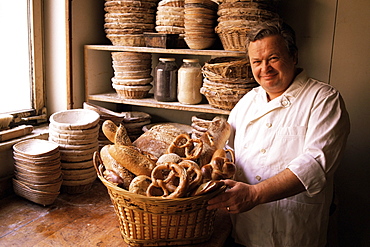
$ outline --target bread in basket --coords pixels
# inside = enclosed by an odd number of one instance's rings
[[[162,182],[167,183],[171,173],[180,178],[180,183],[171,185],[178,186],[174,192],[169,189],[170,196],[177,192],[180,186],[188,186],[189,190],[176,197],[168,196],[164,193],[156,195],[149,192],[150,185],[144,194],[134,193],[117,185],[117,180],[112,179],[112,171],[116,169],[117,163],[121,164],[125,162],[125,150],[134,148],[130,142],[125,142],[126,138],[118,137],[117,134],[126,134],[121,124],[116,131],[115,144],[107,148],[113,150],[122,149],[119,156],[115,156],[114,152],[109,153],[114,160],[112,165],[106,158],[104,153],[94,152],[94,165],[99,178],[106,187],[119,220],[120,230],[124,241],[132,246],[161,246],[184,245],[199,243],[209,240],[214,230],[215,210],[207,210],[208,200],[225,190],[225,186],[222,181],[212,181],[213,178],[219,180],[225,177],[211,177],[216,174],[216,170],[211,166],[208,174],[212,174],[204,184],[205,177],[198,173],[197,187],[190,187],[196,179],[192,180],[187,175],[193,167],[181,167],[180,163],[193,164],[201,155],[199,140],[194,140],[183,134],[178,135],[171,143],[167,149],[174,152],[164,154],[158,158],[150,176],[140,174],[136,171],[132,184],[137,177],[147,177],[151,185]],[[185,154],[177,149],[189,142],[197,142],[194,149],[198,148],[198,152],[186,153],[186,158],[191,156],[195,160],[188,160],[180,156]],[[211,128],[207,138],[212,139],[210,135],[215,135],[220,132],[214,131],[217,126],[223,128],[226,133],[231,133],[225,119],[217,121],[217,125]],[[162,158],[167,155],[180,157],[177,161],[169,162],[168,157]],[[132,161],[120,169],[135,166],[141,166],[141,162],[134,165]],[[225,143],[225,136],[214,136],[221,143]],[[139,148],[135,147],[139,159],[147,159],[147,157],[141,156]],[[225,158],[225,163],[229,162],[234,167],[233,162]],[[218,150],[217,145],[208,149]],[[231,175],[235,172],[232,168]],[[159,133],[153,133],[154,137]],[[109,138],[113,138],[111,133]],[[163,167],[168,167],[168,171]],[[212,154],[217,153],[213,150]],[[106,124],[102,126],[110,126]]]

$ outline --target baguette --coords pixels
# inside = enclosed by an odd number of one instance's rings
[[[145,175],[150,176],[152,169],[156,166],[155,162],[142,153],[136,148],[132,146],[109,145],[108,148],[109,154],[116,160],[118,164],[131,172],[137,176],[141,175]]]

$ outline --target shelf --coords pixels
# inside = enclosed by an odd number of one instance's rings
[[[245,52],[234,51],[220,50],[204,50],[182,49],[166,49],[162,48],[140,47],[123,46],[103,45],[85,45],[85,49],[94,50],[107,51],[116,52],[120,51],[133,52],[158,53],[167,54],[178,54],[185,55],[183,54],[196,55],[221,56],[234,56],[241,57],[246,56]]]
[[[210,113],[216,114],[229,115],[230,111],[216,108],[208,104],[187,105],[176,102],[158,102],[152,97],[141,99],[126,99],[119,97],[117,93],[112,92],[111,80],[113,72],[111,56],[110,52],[137,52],[157,54],[195,55],[201,56],[236,57],[242,57],[246,56],[245,52],[221,50],[205,50],[183,49],[172,49],[145,47],[117,46],[109,45],[85,45],[84,48],[85,63],[84,61],[85,71],[85,101],[96,101],[147,107],[154,108],[168,109],[172,110],[193,112]]]
[[[117,93],[106,93],[104,94],[99,94],[89,95],[87,100],[92,100],[105,102],[116,103],[126,104],[138,106],[142,106],[158,108],[166,109],[179,110],[207,113],[221,114],[228,115],[231,111],[215,108],[207,104],[187,105],[176,102],[161,102],[157,101],[153,98],[135,99],[126,99],[119,97]]]

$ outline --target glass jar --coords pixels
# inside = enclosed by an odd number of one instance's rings
[[[154,98],[158,101],[168,102],[171,101],[177,101],[177,79],[178,67],[175,62],[175,58],[159,58],[159,62],[156,67],[154,73]]]
[[[200,89],[202,85],[203,80],[201,68],[200,64],[198,59],[183,59],[183,63],[178,72],[178,92],[177,97],[179,102],[183,104],[199,104],[202,100],[202,94],[200,93]]]

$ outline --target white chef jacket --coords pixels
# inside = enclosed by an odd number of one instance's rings
[[[291,197],[269,203],[259,205],[247,212],[232,215],[233,227],[233,235],[237,243],[247,246],[255,246],[264,247],[277,246],[312,247],[325,245],[330,204],[332,199],[333,174],[337,167],[349,133],[349,118],[343,101],[338,91],[328,84],[307,77],[303,70],[287,90],[280,96],[268,102],[265,90],[261,87],[254,88],[241,99],[231,112],[228,120],[232,127],[232,132],[228,145],[235,150],[235,161],[237,168],[235,179],[250,184],[258,183],[277,174],[287,168],[291,170],[304,185],[306,191]]]

